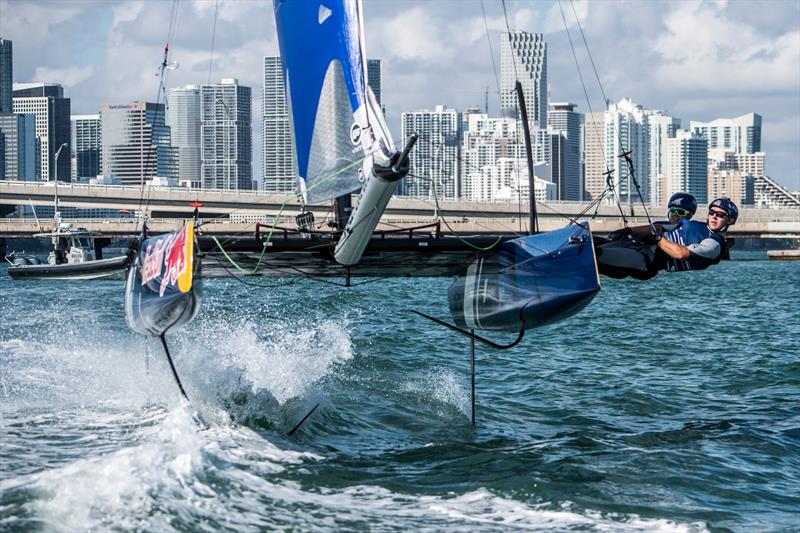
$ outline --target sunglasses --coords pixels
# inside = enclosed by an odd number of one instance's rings
[[[678,208],[672,207],[674,208],[669,208],[669,214],[674,214],[681,217],[685,217],[691,215],[690,211],[685,210],[685,209]]]
[[[709,210],[709,217],[721,218],[725,218],[729,215],[727,213],[723,211]]]

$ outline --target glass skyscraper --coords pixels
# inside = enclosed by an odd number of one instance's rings
[[[104,104],[100,106],[100,114],[102,133],[102,165],[104,177],[119,180],[124,184],[135,185],[144,184],[157,176],[178,179],[177,149],[170,146],[170,128],[165,124],[164,105],[146,102],[134,102],[129,104],[110,105]]]
[[[262,163],[262,188],[265,192],[275,194],[291,193],[297,185],[297,174],[293,139],[291,135],[290,120],[287,109],[281,58],[277,56],[264,56],[264,62],[262,104],[263,132]]]
[[[518,102],[515,87],[518,78],[521,83],[529,121],[535,126],[544,129],[547,124],[548,94],[547,59],[547,47],[542,34],[519,31],[501,33],[501,77],[500,81],[501,101],[501,110],[504,116],[516,117],[518,112]]]
[[[42,179],[47,181],[55,179],[56,175],[60,181],[71,181],[71,144],[70,99],[63,96],[63,88],[60,84],[46,83],[26,83],[13,85],[13,112],[17,114],[34,114],[36,123],[35,127],[39,154],[37,173]],[[64,143],[68,145],[59,155],[57,172],[53,165],[55,161],[55,154]]]
[[[241,86],[235,78],[221,79],[219,84],[201,86],[201,168],[203,188],[230,189],[252,189],[252,142],[251,119],[251,87]]]
[[[171,89],[169,96],[168,121],[171,132],[171,144],[178,149],[179,171],[179,180],[183,183],[187,183],[193,188],[199,188],[202,182],[201,177],[201,112],[200,85],[187,85],[184,87]]]
[[[12,83],[13,78],[12,45],[12,41],[0,38],[0,114],[5,113],[12,113]]]
[[[74,123],[75,139],[76,176],[80,178],[94,178],[101,174],[101,163],[102,141],[100,115],[75,115],[71,117]]]

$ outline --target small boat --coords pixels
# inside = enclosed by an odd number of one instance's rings
[[[105,259],[98,259],[95,250],[93,234],[84,228],[76,228],[71,224],[57,222],[54,232],[35,234],[34,237],[49,237],[53,244],[46,263],[41,262],[38,258],[28,255],[9,254],[6,259],[11,265],[8,269],[9,275],[14,279],[90,280],[95,279],[123,279],[125,271],[130,263],[130,256],[126,255]]]
[[[796,261],[800,261],[800,249],[791,249],[789,250],[771,250],[767,252],[769,259],[774,260],[779,260],[788,261],[792,260]]]

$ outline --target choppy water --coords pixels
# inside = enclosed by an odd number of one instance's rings
[[[261,529],[628,531],[798,531],[800,520],[800,264],[734,260],[704,272],[663,275],[649,282],[604,280],[604,290],[583,313],[566,322],[531,332],[520,347],[501,353],[478,348],[478,426],[470,426],[468,343],[408,312],[417,307],[446,317],[446,280],[402,279],[367,284],[347,290],[311,281],[257,290],[231,280],[209,280],[200,318],[170,340],[187,392],[211,427],[201,432],[180,400],[158,345],[127,331],[122,312],[122,282],[73,283],[12,282],[0,267],[0,530],[251,531]],[[293,438],[282,435],[318,401],[321,406]]]

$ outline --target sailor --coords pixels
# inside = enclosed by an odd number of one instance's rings
[[[678,224],[682,219],[690,220],[696,212],[697,208],[697,202],[694,196],[685,192],[679,192],[672,195],[668,202],[668,210],[667,215],[669,224]]]
[[[652,239],[657,245],[655,264],[663,265],[663,269],[672,272],[691,270],[701,270],[719,262],[726,252],[726,230],[738,220],[738,209],[734,202],[727,198],[723,197],[713,200],[709,205],[709,213],[705,224],[697,221],[682,219],[676,228],[654,236]],[[658,255],[666,259],[663,263],[658,260]]]

